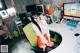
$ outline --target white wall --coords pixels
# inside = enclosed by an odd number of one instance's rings
[[[39,4],[44,2],[44,0],[12,0],[14,1],[17,12],[17,13],[21,13],[26,12],[25,6],[27,5],[34,4]],[[62,3],[71,2],[77,2],[79,0],[59,0],[59,2],[64,2]],[[10,7],[11,5],[11,0],[5,0],[5,1],[7,5],[7,7]],[[48,0],[50,1],[52,0]],[[39,1],[40,1],[40,2],[39,3]]]

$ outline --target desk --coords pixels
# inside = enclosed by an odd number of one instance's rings
[[[50,29],[57,32],[61,34],[62,38],[62,41],[60,45],[56,48],[48,52],[49,53],[76,53],[75,48],[76,41],[76,37],[73,35],[78,31],[72,30],[70,30],[66,25],[61,23],[62,24],[56,24],[54,23],[50,25]]]

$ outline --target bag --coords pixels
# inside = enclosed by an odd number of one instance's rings
[[[54,9],[55,8],[51,7],[47,10],[48,15],[50,15],[54,13]]]
[[[49,15],[53,14],[55,10],[53,7],[54,6],[48,5],[44,5],[45,12]]]

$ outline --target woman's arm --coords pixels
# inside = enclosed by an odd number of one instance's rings
[[[8,29],[6,25],[3,25],[3,31],[9,32],[8,31]]]
[[[0,35],[2,35],[6,34],[6,32],[2,30],[0,30]]]
[[[7,31],[2,19],[0,19],[0,25],[2,29],[0,31],[0,35],[3,35],[7,33]]]
[[[37,39],[38,47],[42,48],[43,50],[44,51],[46,47],[46,45],[42,42],[41,37],[42,36],[41,33],[38,28],[33,22],[32,25],[33,29],[37,36]]]

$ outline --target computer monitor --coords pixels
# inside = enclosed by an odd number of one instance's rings
[[[64,16],[68,16],[79,17],[80,19],[80,3],[64,3]]]
[[[29,12],[35,12],[36,10],[36,5],[35,4],[33,5],[27,5],[26,7],[26,11]]]
[[[43,5],[39,5],[33,4],[35,5],[30,5],[26,6],[26,9],[28,13],[31,12],[43,13],[44,13],[44,9]]]
[[[42,14],[43,12],[44,14],[44,9],[43,5],[37,5],[36,8],[37,8],[37,12]]]

